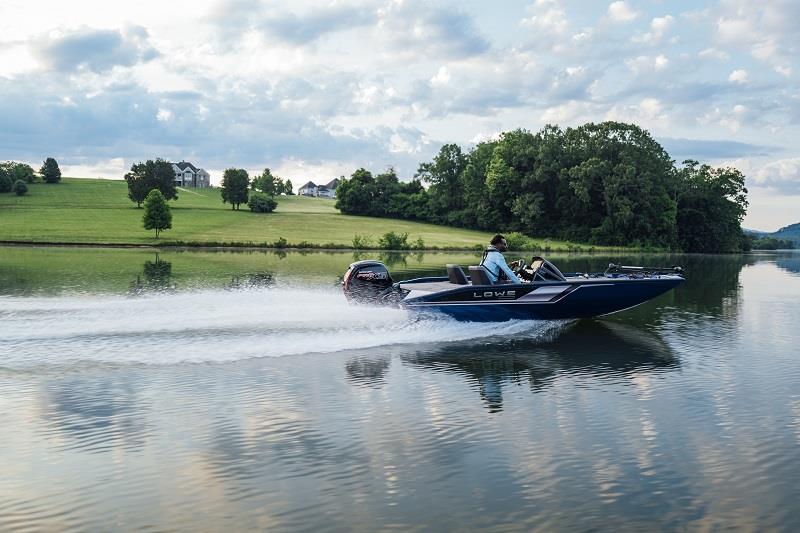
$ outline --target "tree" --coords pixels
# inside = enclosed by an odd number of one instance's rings
[[[28,189],[25,181],[21,180],[16,180],[13,186],[13,190],[17,196],[21,196],[27,193]]]
[[[422,180],[432,184],[429,192],[432,204],[443,214],[461,209],[463,205],[463,190],[462,175],[468,162],[467,158],[457,144],[444,144],[431,163],[420,163],[416,176]]]
[[[284,184],[284,194],[288,196],[289,195],[294,195],[293,186],[293,185],[290,179],[286,179],[286,180]]]
[[[263,213],[268,213],[273,211],[278,205],[276,200],[270,195],[260,192],[253,192],[249,197],[247,204],[252,212]]]
[[[153,189],[148,194],[144,201],[144,212],[143,221],[144,229],[148,230],[153,229],[156,233],[156,239],[159,235],[159,232],[172,227],[172,216],[170,208],[163,194],[157,189]]]
[[[701,165],[696,161],[688,160],[683,162],[683,168],[678,171],[679,183],[677,224],[679,244],[684,252],[719,252],[740,251],[743,242],[741,226],[748,204],[746,197],[747,190],[744,186],[745,176],[735,168],[713,168],[708,165]]]
[[[265,168],[261,175],[253,179],[251,184],[251,188],[272,196],[281,192],[277,187],[277,180],[280,179],[273,176],[269,168]]]
[[[0,164],[0,173],[5,172],[13,181],[22,180],[28,183],[34,183],[36,179],[35,170],[28,164],[11,161],[7,161]]]
[[[61,178],[61,172],[57,162],[54,158],[48,157],[43,163],[40,172],[45,182],[50,184],[59,182]]]
[[[4,193],[11,192],[13,187],[13,182],[10,176],[2,169],[0,169],[0,193]]]
[[[140,207],[150,191],[157,188],[167,200],[178,199],[175,183],[175,176],[172,164],[162,159],[157,159],[134,164],[124,178],[128,184],[128,197]]]
[[[222,191],[221,191],[223,203],[230,203],[233,210],[239,210],[240,204],[247,203],[248,199],[249,176],[246,170],[242,169],[228,168],[224,173],[222,183]]]

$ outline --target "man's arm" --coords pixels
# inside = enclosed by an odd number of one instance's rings
[[[505,274],[508,280],[514,283],[522,283],[516,275],[507,264],[503,255],[501,254],[496,254],[500,257],[497,258],[497,263],[500,268]]]

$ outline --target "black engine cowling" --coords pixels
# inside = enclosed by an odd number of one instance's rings
[[[345,295],[350,302],[361,303],[380,304],[393,285],[393,281],[386,266],[382,262],[371,260],[365,260],[352,263],[344,276],[343,283],[343,288]]]

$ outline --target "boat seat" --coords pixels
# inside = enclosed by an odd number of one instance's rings
[[[459,265],[453,264],[448,264],[446,265],[449,281],[450,283],[460,285],[464,285],[468,284],[468,280],[463,270]]]
[[[484,266],[480,265],[478,266],[469,266],[470,277],[473,285],[492,285],[494,284],[489,276],[488,272]]]

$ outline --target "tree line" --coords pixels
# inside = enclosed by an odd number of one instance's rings
[[[484,141],[465,153],[457,144],[445,144],[431,161],[420,164],[412,182],[400,182],[392,168],[376,176],[361,167],[338,186],[336,207],[346,214],[408,219],[496,232],[500,231],[603,245],[654,247],[691,252],[726,252],[747,249],[749,240],[745,239],[740,226],[748,205],[743,173],[733,167],[715,168],[689,159],[678,166],[648,132],[635,125],[612,121],[563,129],[550,124],[536,133],[521,129],[502,133],[497,140]]]
[[[44,183],[58,183],[61,178],[61,172],[57,162],[54,158],[49,157],[44,160],[38,172],[39,176],[30,165],[23,163],[12,161],[7,161],[0,163],[0,193],[13,192],[20,197],[28,192],[28,185],[35,183],[40,175]]]
[[[133,164],[124,177],[127,184],[129,199],[137,204],[137,208],[144,206],[145,210],[142,221],[144,228],[155,230],[157,239],[160,232],[172,228],[172,213],[167,201],[179,199],[175,179],[175,174],[171,163],[159,158]],[[229,168],[224,173],[221,189],[221,198],[223,203],[230,203],[232,209],[238,210],[241,204],[247,204],[252,212],[265,213],[272,211],[278,206],[274,196],[283,194],[294,195],[292,182],[273,175],[269,168],[265,168],[262,174],[251,180],[247,171],[243,169]]]

